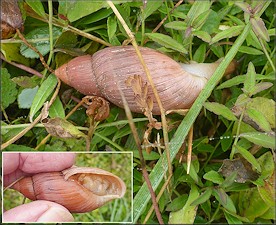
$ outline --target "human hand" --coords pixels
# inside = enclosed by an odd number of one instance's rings
[[[3,153],[3,166],[4,182],[4,186],[8,186],[17,179],[24,176],[37,173],[44,172],[60,171],[70,167],[74,164],[75,157],[75,153]],[[74,221],[73,217],[69,211],[64,207],[56,203],[42,200],[38,200],[30,203],[24,204],[4,212],[3,217],[3,222],[70,222]]]

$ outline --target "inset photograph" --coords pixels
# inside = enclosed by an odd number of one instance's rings
[[[2,154],[2,173],[3,181],[2,194],[3,204],[2,221],[6,223],[41,222],[82,222],[97,223],[101,222],[118,223],[132,223],[133,219],[132,198],[132,161],[133,157],[131,152],[120,152],[72,153],[66,152],[62,153],[42,152],[37,153],[29,152],[24,153],[10,152],[6,152]]]

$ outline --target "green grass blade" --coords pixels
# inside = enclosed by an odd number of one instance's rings
[[[251,29],[251,25],[247,24],[243,31],[237,39],[234,44],[217,69],[206,85],[206,86],[200,94],[187,114],[179,126],[170,143],[170,157],[171,161],[174,159],[177,153],[195,120],[200,112],[203,104],[207,99],[216,85],[222,77],[225,70],[232,60],[238,51],[239,48],[243,43],[245,39],[249,33]],[[147,185],[144,183],[136,195],[134,199],[134,224],[138,220],[141,214],[145,208],[147,204],[150,199],[150,196]],[[153,189],[156,190],[168,168],[166,157],[164,153],[155,166],[150,175],[150,179]]]

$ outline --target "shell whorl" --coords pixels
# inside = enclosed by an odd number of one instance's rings
[[[132,88],[126,85],[126,80],[130,77],[139,75],[142,78],[143,82],[147,82],[147,77],[133,46],[115,46],[113,47],[108,47],[97,52],[92,57],[84,56],[78,57],[56,70],[56,74],[66,83],[73,87],[82,93],[88,95],[97,95],[105,98],[119,107],[123,107],[121,95],[119,89],[121,89],[127,101],[131,111],[141,113],[143,110],[138,106],[134,92]],[[207,82],[208,78],[199,76],[186,71],[182,69],[181,65],[169,57],[155,50],[149,48],[139,47],[141,53],[147,66],[162,103],[165,110],[187,109],[191,106]],[[149,85],[148,90],[148,95],[153,99],[153,108],[152,113],[158,115],[160,111],[155,98],[151,87]],[[68,77],[60,76],[65,71]],[[80,81],[82,78],[86,80],[78,83],[76,80]],[[89,74],[91,76],[89,79],[85,78]],[[219,64],[213,66],[216,68]],[[91,85],[87,84],[91,81]],[[91,68],[89,73],[88,69]]]
[[[79,167],[73,167],[61,172],[53,172],[39,173],[29,177],[25,177],[12,186],[13,189],[17,190],[31,200],[46,200],[54,202],[64,206],[71,212],[88,212],[100,207],[110,200],[123,197],[126,191],[126,187],[124,183],[120,178],[109,172],[97,168]]]

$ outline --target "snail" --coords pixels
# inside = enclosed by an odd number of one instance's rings
[[[123,181],[115,175],[102,169],[85,167],[71,167],[71,168],[58,172],[51,172],[39,173],[29,177],[25,177],[14,184],[11,188],[15,189],[31,200],[46,200],[58,203],[64,206],[71,212],[77,212],[79,213],[88,212],[100,207],[111,200],[123,197],[126,191],[126,187]]]
[[[119,107],[123,107],[121,96],[117,88],[121,89],[128,103],[130,110],[133,112],[143,113],[144,109],[140,107],[132,87],[128,86],[126,83],[129,78],[139,75],[145,83],[147,79],[146,75],[133,46],[115,46],[105,48],[92,55],[86,55],[77,57],[58,68],[55,72],[56,76],[60,78],[65,83],[74,88],[83,94],[88,95],[95,95],[106,99]],[[220,63],[220,60],[213,63],[200,63],[182,64],[178,63],[169,57],[155,50],[144,47],[139,47],[140,51],[149,70],[165,111],[190,108],[193,103],[213,73]],[[160,115],[160,111],[150,86],[148,86],[147,95],[152,97],[153,102],[152,113],[156,115]],[[224,74],[230,74],[235,70],[236,64],[234,60],[226,70]]]

